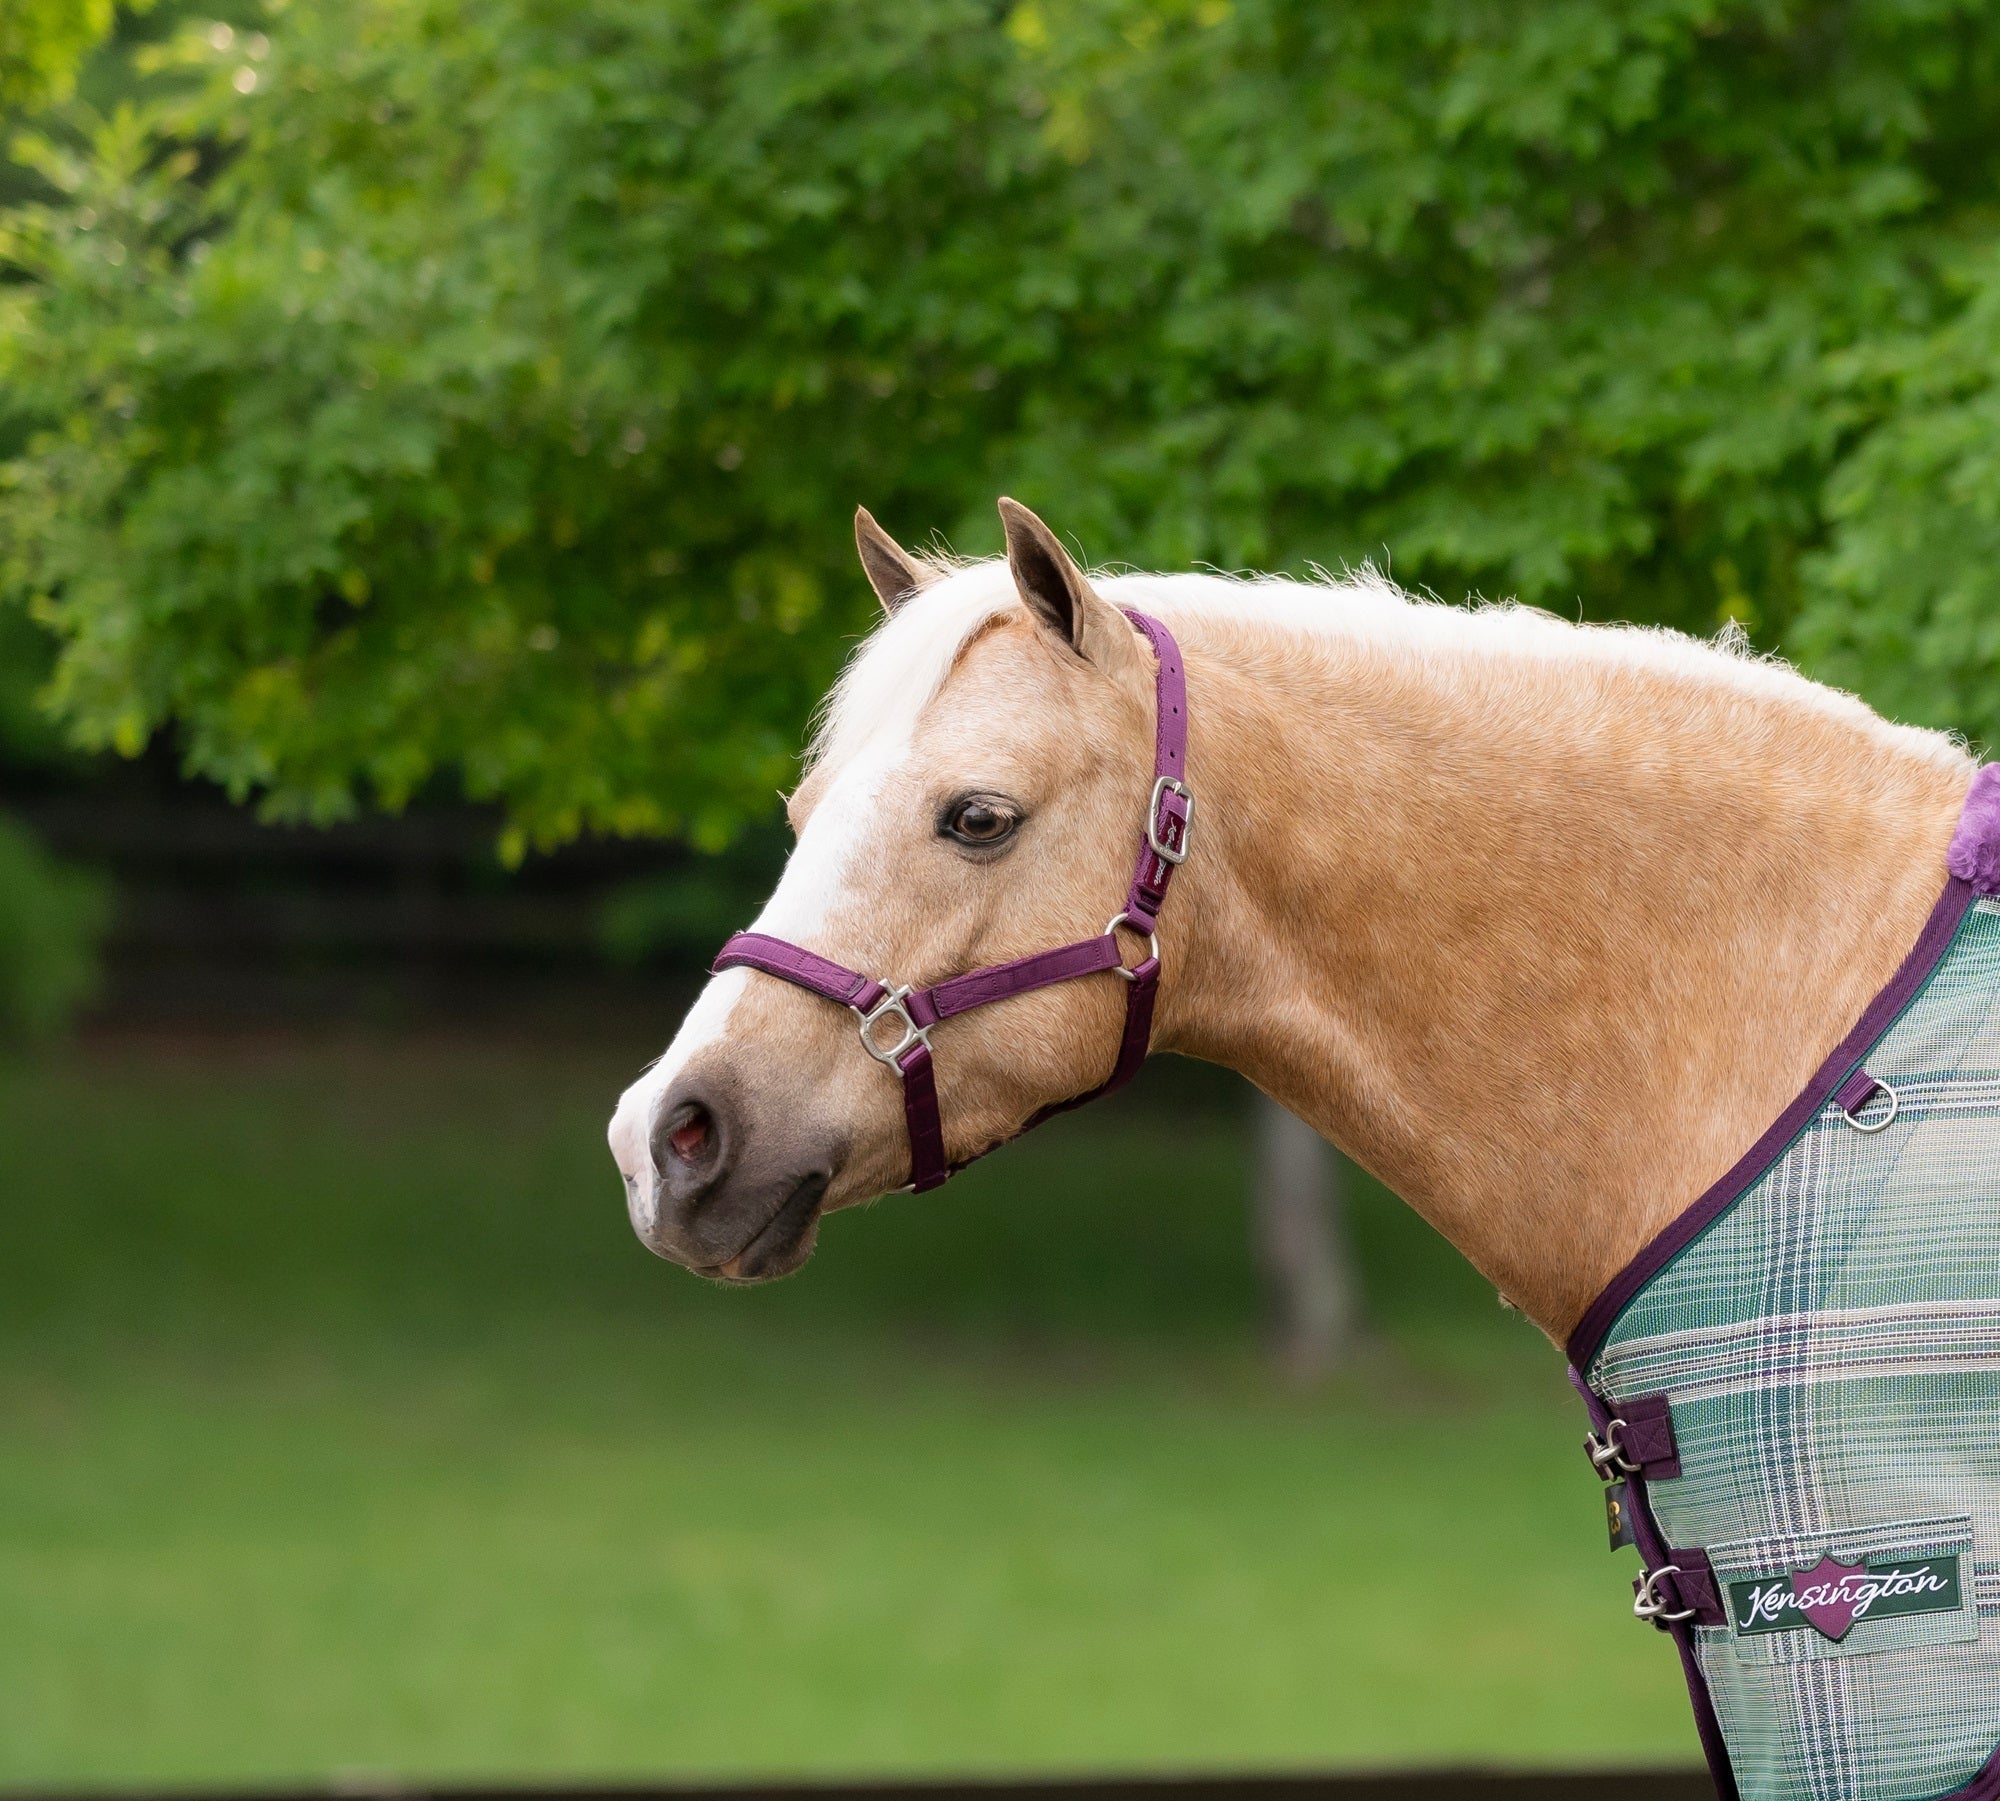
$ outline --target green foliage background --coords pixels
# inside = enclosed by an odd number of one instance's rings
[[[10,0],[0,11],[0,108],[30,107],[67,97],[73,86],[78,65],[110,30],[114,14],[114,0]]]
[[[19,826],[0,814],[0,1039],[41,1037],[62,1025],[77,1005],[88,997],[97,982],[96,942],[109,908],[104,887],[87,873],[56,862]]]
[[[869,611],[847,538],[857,500],[907,537],[993,547],[992,494],[1018,493],[1100,560],[1296,569],[1375,556],[1406,582],[1708,632],[1729,619],[1905,717],[1988,737],[2000,723],[2000,12],[1970,0],[1532,0],[1074,0],[293,0],[232,24],[196,21],[147,59],[113,111],[45,110],[15,150],[37,185],[0,223],[1,586],[61,641],[48,703],[79,742],[132,750],[175,721],[189,766],[294,817],[402,802],[444,772],[507,806],[516,846],[597,830],[726,840],[787,778],[805,714]]]

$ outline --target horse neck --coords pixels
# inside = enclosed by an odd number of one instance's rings
[[[1574,657],[1510,649],[1505,623],[1441,637],[1297,632],[1208,615],[1167,613],[1188,654],[1198,839],[1168,917],[1169,963],[1157,1044],[1236,1067],[1406,1198],[1558,1342],[1613,1273],[1742,1154],[1817,1068],[1915,940],[1944,880],[1943,855],[1973,766],[1937,737],[1895,731],[1798,683],[1733,678],[1720,656],[1667,669],[1609,655],[1578,632]]]

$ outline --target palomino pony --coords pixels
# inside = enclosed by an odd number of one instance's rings
[[[658,1254],[726,1282],[782,1277],[811,1256],[821,1214],[942,1175],[1162,1048],[1236,1068],[1407,1199],[1578,1364],[1596,1428],[1592,1454],[1647,1563],[1635,1612],[1674,1629],[1720,1781],[1775,1799],[1999,1794],[1967,1784],[1969,1746],[2000,1742],[2000,1674],[1948,1747],[1881,1770],[1826,1743],[1861,1744],[1855,1670],[1943,1652],[1848,1653],[1978,1632],[1971,1527],[1861,1541],[1837,1506],[1758,1512],[1731,1433],[1704,1439],[1701,1410],[1730,1380],[1690,1377],[1686,1392],[1636,1395],[1607,1359],[1667,1343],[1607,1344],[1606,1294],[1628,1309],[1670,1224],[1734,1201],[1822,1116],[1885,1159],[1902,1154],[1922,1100],[1878,1140],[1900,1098],[1858,1065],[1898,1013],[1881,1011],[1914,942],[1945,944],[1999,913],[1964,877],[2000,877],[2000,806],[1987,807],[1990,844],[1964,849],[1975,763],[1945,736],[1899,726],[1775,663],[1661,631],[1577,626],[1515,606],[1465,610],[1413,600],[1371,574],[1317,583],[1195,575],[1086,577],[1035,515],[1005,500],[1006,560],[943,565],[907,555],[863,511],[858,547],[887,615],[831,694],[789,809],[798,844],[753,931],[736,938],[664,1056],[622,1096],[609,1132],[636,1232]],[[1789,1563],[1874,1573],[1880,1551],[1924,1564],[1906,1594],[1853,1603],[1835,1635],[1819,1582],[1794,1603]],[[1955,1495],[1881,1502],[1894,1516],[2000,1514],[2000,1444],[1974,1506]],[[1730,1484],[1741,1536],[1674,1537],[1708,1480]],[[1912,1688],[1905,1715],[1942,1718],[1940,1703]],[[1834,1056],[1859,1019],[1875,1025],[1851,1059]],[[1728,1603],[1723,1574],[1767,1584]]]
[[[1116,609],[1133,606],[1166,622],[1187,659],[1189,780],[1201,817],[1165,917],[1152,1046],[1236,1068],[1411,1203],[1557,1343],[1631,1254],[1729,1167],[1811,1074],[1905,954],[1932,905],[1974,764],[1943,736],[1900,727],[1786,669],[1661,632],[1574,626],[1533,610],[1425,605],[1369,575],[1330,585],[1192,575],[1084,578],[1034,515],[1006,505],[1009,559],[945,570],[909,558],[863,520],[864,562],[889,615],[834,689],[789,812],[798,843],[756,927],[890,982],[928,982],[1085,936],[1120,910],[1154,766],[1154,655]],[[811,1255],[819,1215],[906,1185],[910,1160],[898,1083],[856,1047],[854,1019],[807,992],[736,968],[713,979],[661,1060],[623,1095],[609,1133],[639,1237],[659,1255],[729,1281],[780,1277]],[[1123,997],[1110,977],[1055,986],[936,1028],[946,1149],[960,1159],[1015,1135],[1037,1110],[1102,1082],[1119,1041]]]

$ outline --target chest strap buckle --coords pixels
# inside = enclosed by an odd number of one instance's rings
[[[1667,1563],[1643,1571],[1634,1584],[1633,1615],[1665,1631],[1673,1625],[1691,1622],[1702,1627],[1727,1624],[1719,1585],[1705,1550],[1697,1548],[1669,1548]]]
[[[1618,1415],[1607,1420],[1603,1432],[1588,1432],[1583,1446],[1596,1474],[1608,1481],[1618,1476],[1641,1476],[1650,1481],[1677,1478],[1682,1470],[1667,1394],[1635,1395],[1620,1403]]]
[[[1635,1585],[1635,1599],[1631,1608],[1635,1617],[1660,1627],[1694,1618],[1696,1610],[1692,1608],[1676,1608],[1660,1586],[1662,1582],[1681,1573],[1680,1565],[1666,1564],[1657,1569],[1644,1570]]]

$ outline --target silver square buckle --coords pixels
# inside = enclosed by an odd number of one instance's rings
[[[864,1050],[901,1076],[898,1059],[917,1043],[929,1046],[929,1029],[917,1025],[907,1009],[907,998],[913,990],[907,985],[893,988],[871,1009],[859,1017],[859,1034]],[[876,1023],[888,1017],[900,1022],[903,1034],[892,1047],[886,1049],[879,1045],[872,1033]]]
[[[1149,802],[1146,823],[1146,837],[1150,849],[1165,862],[1177,866],[1185,861],[1190,843],[1195,811],[1194,796],[1183,781],[1161,775],[1155,782]],[[1184,800],[1186,811],[1181,825],[1180,844],[1173,848],[1162,842],[1159,831],[1160,806],[1164,796],[1171,792]]]

